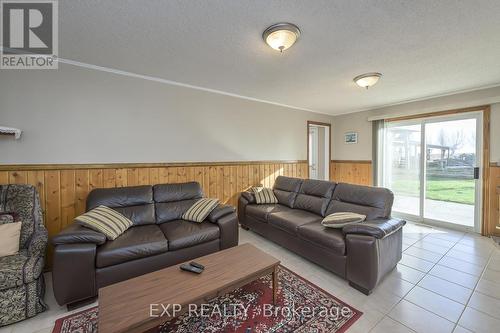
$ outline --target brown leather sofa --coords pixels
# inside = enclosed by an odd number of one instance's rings
[[[114,241],[107,241],[103,234],[75,224],[69,226],[51,240],[54,248],[52,277],[55,297],[60,305],[72,303],[81,303],[85,300],[97,296],[99,288],[237,245],[238,241],[238,222],[234,207],[220,204],[208,217],[206,221],[199,223],[184,221],[180,217],[195,201],[203,196],[202,190],[199,183],[190,182],[178,184],[169,184],[102,189],[96,189],[90,192],[87,199],[87,210],[103,205],[113,208],[132,220],[133,226]]]
[[[347,279],[350,285],[366,294],[370,293],[389,271],[394,268],[402,256],[402,228],[406,221],[390,218],[393,201],[393,194],[389,189],[315,180],[307,180],[278,176],[274,186],[274,192],[278,200],[278,204],[270,204],[256,205],[252,192],[243,192],[239,200],[238,215],[242,227],[253,231]],[[341,229],[326,228],[321,225],[322,218],[334,212],[353,212],[367,215],[367,220],[361,223],[346,226]]]

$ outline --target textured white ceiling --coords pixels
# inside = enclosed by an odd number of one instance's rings
[[[346,113],[421,98],[500,84],[500,0],[494,0],[286,0],[282,1],[264,0],[135,0],[93,1],[59,0],[59,55],[63,58],[165,79],[331,114]],[[269,25],[286,20],[296,24],[303,30],[299,42],[281,55],[267,46],[261,39],[262,31]],[[355,75],[377,70],[385,75],[377,85],[367,91],[357,87],[351,80]]]

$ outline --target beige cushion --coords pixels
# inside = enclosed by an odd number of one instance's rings
[[[20,236],[21,232],[21,228],[22,222],[14,222],[12,223],[7,223],[0,225],[0,257],[2,257],[17,254],[19,251]]]
[[[217,207],[219,203],[219,199],[202,198],[197,201],[182,215],[182,219],[189,221],[196,222],[203,222],[213,210]]]
[[[75,223],[102,233],[106,236],[108,240],[114,240],[128,229],[133,224],[132,221],[120,213],[108,207],[101,205],[91,210],[86,213],[75,218]]]
[[[358,223],[362,222],[366,219],[365,215],[358,214],[350,212],[338,212],[329,215],[324,218],[321,222],[323,226],[333,228],[341,228],[349,224]]]
[[[274,204],[278,203],[278,200],[275,195],[272,189],[271,188],[259,187],[252,187],[251,189],[255,196],[256,203],[259,204]]]

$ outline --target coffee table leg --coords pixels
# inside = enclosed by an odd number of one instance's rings
[[[276,305],[277,305],[277,301],[278,283],[277,268],[274,268],[272,275],[273,285],[273,304]]]

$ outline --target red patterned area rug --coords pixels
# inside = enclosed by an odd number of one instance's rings
[[[265,276],[247,285],[214,300],[203,307],[193,307],[191,313],[186,313],[151,330],[146,333],[185,333],[204,332],[208,333],[227,332],[250,333],[280,332],[323,333],[344,332],[360,317],[362,313],[284,267],[280,265],[278,273],[279,286],[277,306],[272,305],[272,285],[271,276]],[[98,308],[94,307],[57,320],[53,333],[97,333]]]

